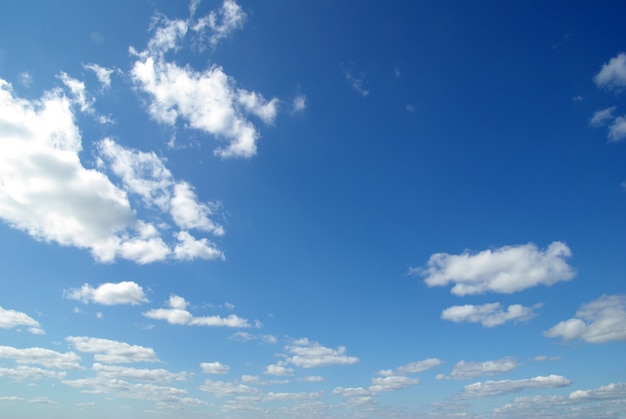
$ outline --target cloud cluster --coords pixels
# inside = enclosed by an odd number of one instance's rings
[[[47,368],[66,370],[75,370],[82,369],[80,363],[81,359],[78,355],[72,352],[62,353],[48,349],[36,347],[20,349],[8,346],[0,346],[0,358],[5,358],[12,359],[18,364],[22,365],[24,364],[29,365],[33,364],[43,366]]]
[[[107,339],[88,337],[79,337],[71,336],[64,339],[78,351],[86,353],[94,353],[94,360],[104,363],[114,363],[157,362],[159,361],[154,350],[150,348]]]
[[[137,59],[133,65],[130,74],[133,81],[139,90],[147,94],[150,100],[149,113],[154,120],[167,125],[175,126],[178,120],[184,120],[189,127],[202,131],[226,142],[226,145],[215,150],[215,154],[222,157],[251,157],[257,153],[257,142],[260,135],[254,124],[247,118],[247,114],[254,115],[266,124],[272,124],[277,114],[279,101],[275,98],[268,101],[259,93],[238,88],[234,79],[226,74],[220,66],[214,65],[203,71],[197,71],[188,66],[182,67],[173,62],[166,61],[165,56],[168,51],[178,49],[190,29],[196,33],[196,38],[204,39],[202,35],[207,29],[212,33],[209,38],[209,42],[213,47],[245,22],[245,13],[234,1],[226,0],[218,11],[211,12],[207,17],[196,20],[181,20],[157,19],[155,23],[156,29],[147,49],[141,52],[130,49]]]
[[[480,323],[485,327],[492,327],[504,324],[509,321],[523,321],[528,320],[535,315],[532,308],[523,306],[518,304],[509,305],[507,309],[503,311],[501,303],[490,303],[481,305],[470,305],[452,306],[442,311],[441,319],[452,321],[456,323],[466,322],[475,323]]]
[[[421,275],[428,286],[445,286],[453,282],[452,293],[459,296],[481,294],[489,291],[509,294],[542,284],[551,285],[557,282],[570,280],[574,276],[574,272],[564,259],[571,256],[571,252],[567,245],[561,242],[555,241],[550,244],[546,250],[539,250],[535,244],[531,243],[524,245],[506,246],[492,250],[485,250],[473,255],[467,252],[457,255],[453,255],[446,253],[439,253],[432,255],[424,268],[411,268],[409,273]]]
[[[517,368],[519,364],[514,358],[507,357],[495,360],[480,362],[467,362],[462,360],[457,363],[449,376],[438,375],[436,379],[447,379],[464,380],[473,379],[480,376],[489,376],[502,373],[509,372]]]
[[[292,345],[290,345],[285,348],[290,355],[285,359],[288,363],[301,368],[310,368],[334,365],[343,365],[358,363],[358,358],[353,356],[347,356],[345,346],[340,346],[336,349],[325,347],[316,342],[313,342],[306,338],[295,340]]]
[[[45,333],[38,321],[35,320],[31,317],[24,313],[9,309],[5,309],[0,306],[0,328],[9,329],[15,328],[20,326],[24,326],[28,327],[28,332],[35,334],[45,334]]]
[[[153,309],[142,314],[146,317],[157,320],[164,320],[170,324],[179,325],[206,326],[245,328],[251,327],[249,321],[232,314],[226,317],[214,316],[195,317],[186,309],[188,305],[187,301],[182,297],[173,294],[168,301],[169,308]]]
[[[539,389],[565,387],[570,385],[571,381],[564,377],[559,375],[551,375],[547,376],[538,376],[530,379],[491,381],[479,382],[467,385],[461,393],[456,396],[457,399],[468,399],[490,397],[516,392],[528,389]]]
[[[551,338],[560,337],[566,340],[579,339],[589,343],[604,343],[612,341],[626,341],[626,295],[604,295],[596,300],[582,305],[576,313],[576,317],[561,322],[545,332],[544,335]]]
[[[613,91],[620,93],[626,88],[626,53],[620,52],[606,63],[602,67],[598,73],[593,78],[594,83],[600,88]],[[615,106],[595,112],[590,121],[590,126],[608,126],[608,137],[609,141],[616,142],[626,139],[626,115],[614,117],[613,114],[616,108]]]
[[[125,304],[136,305],[144,303],[148,301],[142,287],[136,283],[131,281],[125,281],[118,283],[108,283],[100,284],[96,289],[86,283],[80,288],[72,288],[63,292],[64,297],[68,299],[81,301],[84,303],[92,302],[104,305],[112,305]]]

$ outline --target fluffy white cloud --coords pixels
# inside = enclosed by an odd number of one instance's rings
[[[34,364],[41,365],[47,368],[66,370],[75,370],[82,369],[80,363],[81,359],[78,355],[72,352],[62,353],[54,351],[49,349],[36,347],[20,349],[7,346],[0,346],[0,358],[5,358],[12,359],[18,364]]]
[[[416,361],[399,367],[394,371],[392,370],[385,370],[379,371],[379,375],[386,376],[411,374],[423,372],[431,369],[441,365],[444,363],[442,360],[435,358],[431,358],[420,361]]]
[[[242,384],[237,384],[229,382],[221,381],[206,380],[204,384],[200,388],[200,390],[208,392],[212,394],[216,397],[223,397],[239,395],[244,394],[256,394],[260,392],[259,389]]]
[[[467,362],[463,360],[459,361],[454,367],[449,377],[442,377],[460,380],[472,379],[484,375],[489,376],[501,373],[509,372],[517,368],[518,364],[514,358],[508,358],[479,362]]]
[[[286,366],[284,362],[280,361],[275,364],[268,365],[263,373],[269,375],[282,376],[290,376],[294,374],[294,369]]]
[[[617,107],[613,106],[608,108],[596,111],[590,120],[590,125],[594,127],[605,126],[610,121],[614,118],[613,114]]]
[[[298,94],[293,100],[292,107],[292,112],[296,113],[304,111],[306,108],[306,96],[302,94]]]
[[[80,288],[73,288],[68,290],[64,290],[63,294],[65,298],[73,300],[79,300],[85,303],[92,302],[107,305],[127,304],[136,305],[147,302],[148,300],[141,286],[134,282],[130,281],[125,281],[118,283],[104,283],[95,288],[86,283]]]
[[[168,304],[171,308],[159,309],[152,309],[142,314],[146,317],[158,320],[164,320],[171,324],[182,325],[209,326],[217,326],[228,327],[245,328],[250,327],[249,321],[232,314],[226,317],[215,316],[195,317],[186,309],[188,303],[181,297],[176,295],[172,295],[169,300]]]
[[[605,343],[611,341],[626,341],[626,295],[604,295],[596,300],[582,305],[576,313],[576,317],[559,323],[543,334],[548,337],[561,337],[566,340],[579,339],[589,343]]]
[[[626,138],[626,116],[617,117],[609,127],[609,131],[608,136],[609,140],[615,142],[620,141]]]
[[[190,21],[160,19],[156,21],[157,26],[153,38],[149,41],[147,50],[140,52],[131,49],[137,58],[131,71],[131,78],[140,90],[148,94],[151,100],[149,111],[152,118],[159,122],[174,126],[179,119],[185,120],[189,127],[203,131],[227,142],[226,146],[215,151],[220,157],[250,157],[256,154],[256,142],[260,136],[255,126],[246,118],[245,113],[249,113],[258,117],[266,124],[272,124],[277,114],[278,99],[266,100],[261,94],[237,88],[234,79],[226,74],[220,66],[213,66],[201,72],[188,67],[181,67],[174,63],[165,61],[164,53],[177,48],[188,32],[189,26],[201,38],[208,27],[212,32],[209,42],[214,45],[244,23],[245,15],[239,6],[233,1],[226,0],[220,10],[209,13],[207,17],[194,22]]]
[[[58,77],[63,83],[70,91],[73,97],[73,102],[78,105],[82,112],[92,112],[93,99],[88,98],[84,82],[78,80],[70,77],[65,72],[61,72]]]
[[[25,313],[9,309],[5,309],[0,306],[0,328],[9,329],[21,326],[27,326],[29,332],[35,334],[45,334],[44,330],[42,329],[40,324],[35,320],[26,314]]]
[[[501,325],[508,321],[524,321],[534,317],[535,314],[531,308],[517,304],[511,305],[504,311],[500,303],[490,303],[481,305],[470,305],[452,306],[442,311],[441,318],[445,320],[449,320],[458,323],[465,322],[480,323],[485,327],[492,327]]]
[[[93,363],[92,368],[99,377],[104,377],[114,379],[127,379],[139,381],[160,383],[174,381],[185,381],[189,375],[185,372],[173,373],[163,369],[142,369],[105,365],[98,363]]]
[[[43,369],[35,367],[23,366],[18,366],[15,368],[6,368],[0,367],[0,377],[6,377],[16,381],[31,380],[38,380],[46,378],[63,379],[66,375],[66,371],[56,371]]]
[[[178,241],[174,249],[174,257],[179,260],[190,260],[198,258],[205,259],[225,259],[224,255],[212,242],[205,238],[197,239],[186,231],[181,231],[174,234]]]
[[[473,255],[468,252],[458,255],[453,255],[446,253],[438,253],[431,256],[425,268],[411,268],[409,272],[424,276],[425,283],[429,286],[445,286],[452,282],[454,285],[451,290],[453,294],[462,296],[466,295],[481,294],[489,291],[504,293],[511,293],[539,285],[551,285],[557,282],[570,280],[574,276],[574,272],[564,259],[571,256],[571,252],[566,244],[557,241],[551,243],[545,251],[539,250],[533,242],[525,245],[506,246],[493,250],[485,250]]]
[[[556,375],[540,376],[528,379],[492,381],[478,382],[465,386],[463,392],[456,396],[457,399],[467,399],[489,397],[521,391],[527,389],[534,389],[553,388],[569,386],[572,382],[563,376]]]
[[[626,53],[620,52],[618,55],[610,59],[608,63],[603,64],[601,70],[594,76],[593,80],[598,87],[603,87],[609,89],[618,89],[626,87]]]
[[[210,363],[201,363],[200,365],[203,373],[212,374],[227,374],[229,370],[230,367],[219,362],[212,362]]]
[[[389,376],[385,377],[379,377],[373,378],[370,386],[369,391],[374,394],[382,392],[394,391],[399,390],[406,388],[410,386],[419,384],[419,379],[415,378],[411,378],[404,376]]]
[[[340,346],[336,349],[329,348],[322,346],[316,342],[312,342],[305,338],[297,340],[291,345],[287,346],[286,350],[292,355],[287,358],[287,362],[298,367],[309,368],[333,365],[352,364],[358,362],[358,358],[346,355],[346,347]]]
[[[150,348],[107,339],[87,337],[77,337],[71,336],[66,338],[66,341],[73,346],[75,350],[87,353],[93,353],[96,361],[107,363],[123,363],[146,362],[157,362],[159,361],[154,350]]]

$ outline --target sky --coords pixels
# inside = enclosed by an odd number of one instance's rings
[[[492,1],[220,0],[56,1],[0,1],[0,408],[7,417],[34,418],[527,418],[625,418],[626,406],[626,31],[624,2]]]

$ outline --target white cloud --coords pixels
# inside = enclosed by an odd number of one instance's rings
[[[293,99],[292,108],[292,112],[297,113],[297,112],[301,112],[305,110],[307,105],[306,99],[307,99],[305,95],[303,94],[299,94]]]
[[[106,305],[128,304],[133,305],[149,302],[141,286],[134,282],[130,281],[124,281],[119,283],[104,283],[95,288],[86,283],[80,288],[73,288],[68,290],[64,290],[63,294],[65,298],[73,300],[79,300],[85,303],[90,302]]]
[[[30,73],[26,72],[22,72],[18,75],[19,83],[26,87],[30,87],[32,85],[33,79],[32,75]]]
[[[91,63],[83,66],[84,68],[90,70],[94,72],[98,80],[102,85],[102,87],[108,89],[111,85],[111,75],[117,70],[106,68],[96,64]]]
[[[93,363],[92,368],[99,377],[104,377],[114,379],[127,379],[139,381],[160,383],[174,381],[185,381],[189,375],[185,372],[173,373],[163,369],[142,369],[105,365],[98,363]]]
[[[610,141],[617,142],[622,140],[626,138],[626,116],[617,117],[609,127],[609,132],[608,137]]]
[[[27,326],[29,332],[35,334],[45,334],[44,330],[41,327],[40,323],[24,313],[10,309],[5,309],[0,306],[0,328],[9,329],[21,326]]]
[[[379,375],[387,376],[413,374],[423,372],[431,369],[441,365],[444,363],[442,360],[435,358],[431,358],[420,361],[416,361],[399,367],[394,371],[392,370],[385,370],[379,371]]]
[[[29,380],[38,380],[46,378],[63,379],[66,375],[66,371],[56,371],[43,369],[35,367],[23,366],[18,366],[15,368],[6,368],[0,367],[0,377],[6,377],[10,379],[18,381]]]
[[[286,366],[285,362],[280,361],[275,364],[268,365],[263,373],[269,375],[282,376],[290,376],[294,374],[294,369]]]
[[[598,388],[590,390],[580,390],[574,391],[569,394],[569,398],[578,402],[583,401],[614,399],[625,398],[626,396],[626,383],[612,383],[607,385],[598,387]]]
[[[570,280],[574,276],[574,272],[564,259],[571,256],[571,252],[567,245],[561,242],[556,241],[551,243],[545,251],[539,250],[533,242],[525,245],[506,246],[493,250],[485,250],[473,255],[468,252],[458,255],[453,255],[446,253],[438,253],[431,256],[425,268],[411,268],[409,273],[423,275],[428,286],[445,286],[453,282],[452,293],[459,296],[481,294],[489,291],[509,294],[542,284],[551,285],[557,282]]]
[[[274,393],[276,392],[269,392],[264,397],[263,401],[267,402],[276,401],[298,401],[319,399],[323,396],[323,392],[300,392],[296,393],[282,392]]]
[[[239,395],[244,394],[256,394],[260,392],[259,389],[242,384],[239,384],[221,381],[206,380],[204,384],[200,388],[200,390],[208,392],[212,394],[216,397],[223,397]]]
[[[181,231],[174,234],[178,241],[174,249],[174,257],[179,260],[192,260],[197,258],[206,259],[225,259],[224,254],[216,247],[214,243],[205,238],[197,239],[186,231]]]
[[[326,379],[322,376],[304,376],[306,377],[301,377],[297,379],[297,381],[302,382],[321,382],[325,380]]]
[[[549,356],[541,355],[533,358],[534,361],[540,362],[549,361],[554,361],[559,360],[562,358],[559,356]]]
[[[250,327],[249,321],[232,314],[226,317],[215,316],[195,317],[186,309],[188,303],[181,297],[173,294],[168,301],[170,308],[160,309],[152,309],[142,314],[146,317],[158,320],[164,320],[171,324],[180,325],[213,326],[244,328]]]
[[[227,374],[229,370],[230,367],[219,362],[212,362],[210,363],[201,363],[200,365],[203,373],[212,374]]]
[[[65,72],[61,72],[58,77],[63,83],[70,91],[73,97],[73,102],[79,105],[81,111],[86,113],[92,112],[93,99],[87,97],[87,94],[84,82],[82,82],[76,79],[69,77]]]
[[[187,32],[188,22],[161,19],[154,22],[158,27],[148,45],[148,50],[141,52],[130,49],[138,58],[131,71],[131,78],[140,90],[148,94],[151,100],[149,111],[152,118],[159,122],[174,126],[179,119],[185,120],[190,128],[201,130],[227,142],[226,147],[215,150],[215,154],[224,157],[250,157],[256,154],[256,142],[260,136],[256,128],[243,113],[250,113],[260,118],[267,124],[273,123],[277,112],[278,99],[265,100],[261,94],[237,88],[234,80],[225,73],[221,67],[213,66],[203,71],[199,72],[189,67],[181,67],[164,59],[165,52],[177,48]],[[201,19],[191,26],[200,36],[208,26],[214,33],[209,42],[215,43],[229,34],[242,23],[245,16],[238,5],[233,1],[226,0],[220,11],[211,13],[207,18]]]
[[[604,64],[598,74],[595,75],[593,79],[595,83],[598,87],[603,87],[609,89],[618,89],[626,87],[626,53],[620,52],[616,57],[611,58],[609,62]]]
[[[479,382],[465,386],[463,392],[456,396],[457,399],[467,399],[489,397],[501,395],[525,390],[526,389],[539,389],[563,387],[571,385],[571,381],[562,376],[556,375],[551,375],[547,376],[538,376],[530,379],[491,381]]]
[[[626,341],[626,295],[604,295],[596,300],[582,305],[576,313],[576,317],[559,323],[543,334],[548,337],[561,337],[566,340],[579,339],[589,343],[604,343],[612,341]]]
[[[96,361],[107,363],[123,363],[146,362],[157,362],[159,361],[154,350],[150,348],[107,339],[87,337],[77,337],[71,336],[66,338],[66,341],[73,346],[75,350],[87,353],[93,353]]]
[[[607,125],[608,122],[614,118],[613,114],[616,108],[615,106],[596,111],[590,120],[589,124],[594,127],[603,126]]]
[[[218,10],[210,12],[208,16],[197,21],[191,28],[199,34],[202,40],[204,37],[204,32],[208,26],[212,33],[208,40],[211,46],[215,47],[219,42],[228,37],[236,30],[241,28],[246,21],[247,15],[239,5],[233,0],[224,0],[223,4]]]
[[[322,346],[316,342],[312,342],[305,338],[294,341],[293,345],[287,346],[286,350],[292,355],[287,358],[287,362],[298,367],[309,368],[333,365],[352,364],[358,362],[358,358],[346,355],[346,347],[340,346],[336,349],[329,348]]]
[[[379,377],[373,378],[370,386],[369,391],[374,394],[382,392],[394,391],[399,390],[406,388],[410,386],[419,384],[419,379],[415,378],[411,378],[404,376],[389,376],[385,377]]]
[[[80,364],[81,358],[76,354],[72,352],[62,353],[54,351],[49,349],[36,347],[20,349],[7,346],[0,346],[0,358],[5,358],[12,359],[18,364],[34,364],[41,365],[47,368],[66,370],[75,370],[82,369]]]
[[[497,374],[513,371],[520,364],[513,358],[508,357],[495,360],[480,362],[466,362],[463,360],[459,361],[454,367],[449,377],[443,377],[459,380],[466,380],[475,378],[481,376],[491,376]]]
[[[466,322],[475,323],[480,323],[485,327],[492,327],[504,324],[508,321],[525,321],[531,319],[535,314],[531,308],[517,304],[509,305],[507,309],[503,311],[501,303],[490,303],[481,305],[470,305],[452,306],[442,311],[441,318],[452,321],[456,323]]]

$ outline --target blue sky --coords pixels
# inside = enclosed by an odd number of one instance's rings
[[[626,410],[626,295],[623,283],[626,270],[626,31],[620,2],[419,2],[194,0],[190,3],[159,1],[56,2],[30,1],[0,3],[0,244],[3,284],[0,296],[0,407],[9,417],[56,418],[248,417],[487,418],[559,417],[620,418]]]

